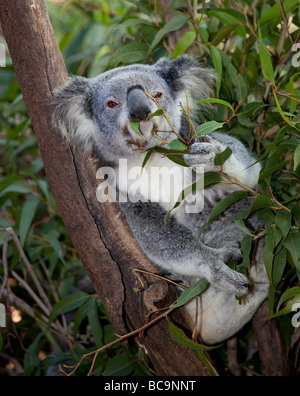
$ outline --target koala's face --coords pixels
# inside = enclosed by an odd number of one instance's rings
[[[100,156],[111,163],[117,163],[120,158],[129,158],[140,155],[141,151],[137,151],[137,144],[146,149],[161,143],[159,139],[169,142],[177,137],[171,132],[172,127],[180,134],[182,115],[180,104],[186,105],[186,92],[188,96],[190,105],[196,101],[211,96],[211,90],[214,80],[214,73],[209,69],[202,68],[194,58],[187,56],[182,56],[173,61],[163,57],[156,65],[134,65],[115,69],[102,74],[95,78],[91,79],[76,77],[71,78],[67,84],[55,93],[54,104],[54,123],[68,138],[69,142],[85,150],[96,149]],[[164,110],[171,124],[162,116],[157,116],[148,120],[149,113],[154,113],[160,107]],[[139,123],[140,135],[131,126],[131,121]]]
[[[171,133],[166,133],[172,129],[164,116],[153,117],[148,121],[148,115],[159,109],[158,105],[165,111],[173,126],[179,133],[181,122],[181,113],[177,96],[173,95],[167,82],[156,72],[154,67],[141,65],[113,70],[98,77],[91,81],[93,94],[92,105],[92,114],[97,127],[97,134],[94,139],[100,153],[102,152],[101,147],[105,146],[105,155],[111,158],[115,156],[123,158],[127,158],[136,155],[137,144],[147,149],[160,143],[156,136],[166,141],[170,141],[177,137]],[[139,122],[140,135],[132,128],[131,122]],[[149,96],[155,99],[153,101]]]

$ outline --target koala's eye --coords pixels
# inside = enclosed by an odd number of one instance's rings
[[[157,99],[161,99],[163,96],[164,95],[160,92],[159,92],[155,94],[154,98]]]
[[[114,101],[109,101],[107,104],[108,107],[112,109],[116,108],[118,105],[118,103]]]

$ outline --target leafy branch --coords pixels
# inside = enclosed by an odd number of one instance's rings
[[[92,375],[96,360],[100,353],[101,353],[115,345],[137,335],[141,335],[148,329],[163,319],[168,317],[174,310],[183,306],[191,300],[195,298],[205,291],[208,286],[208,282],[206,280],[202,280],[190,288],[185,290],[175,302],[165,309],[165,312],[159,315],[140,328],[122,336],[117,335],[117,339],[104,346],[82,356],[81,358],[75,366],[70,366],[64,365],[65,368],[72,369],[69,373],[65,372],[60,366],[60,370],[65,376],[70,376],[74,375],[85,359],[93,357],[92,363],[89,371],[88,376]],[[180,335],[180,342],[194,350],[196,350],[200,353],[206,350],[211,350],[218,347],[208,347],[200,344],[187,338],[182,331],[172,324],[170,324],[170,331],[171,335],[175,334]],[[135,269],[134,272],[137,276],[142,286],[142,289],[138,289],[134,291],[140,291],[145,287],[137,272],[146,273],[174,284],[175,283],[156,274],[154,274],[141,270]],[[212,367],[208,361],[206,361],[207,366],[212,369]],[[205,359],[205,355],[200,355],[203,362]]]

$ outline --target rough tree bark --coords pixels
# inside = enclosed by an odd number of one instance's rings
[[[291,376],[292,374],[291,366],[286,352],[286,348],[279,328],[278,322],[275,320],[269,322],[264,319],[269,316],[268,303],[266,300],[256,314],[253,320],[253,325],[258,343],[259,354],[262,365],[262,374],[266,376]]]
[[[141,286],[133,272],[135,268],[152,272],[157,270],[143,253],[131,233],[121,213],[115,204],[99,204],[96,199],[96,172],[100,165],[94,159],[72,151],[62,138],[60,133],[51,126],[53,90],[63,84],[68,76],[43,0],[0,0],[0,20],[3,33],[6,39],[23,95],[37,138],[49,183],[66,226],[76,249],[99,296],[103,302],[118,334],[124,334],[144,325],[149,306],[154,303],[168,305],[169,301],[174,301],[175,291],[165,283],[146,276],[144,292],[136,294],[133,289]],[[167,323],[164,319],[140,336],[136,341],[148,352],[158,375],[186,375],[209,376],[209,372],[192,351],[178,344],[169,336]],[[264,334],[271,334],[272,342],[261,356],[266,375],[287,375],[288,371],[285,365],[279,365],[275,370],[263,362],[266,354],[270,362],[278,353],[278,345],[283,345],[278,329],[267,325],[261,326],[263,309],[255,319],[257,333],[262,341]],[[172,319],[183,324],[184,319],[178,311]]]
[[[59,132],[51,126],[53,90],[63,84],[68,76],[66,68],[57,44],[44,2],[40,0],[0,0],[0,19],[3,32],[6,39],[27,108],[35,131],[48,180],[61,214],[77,251],[99,296],[103,302],[118,334],[123,334],[141,327],[145,324],[147,312],[144,296],[151,306],[151,301],[167,301],[172,297],[164,282],[148,277],[145,281],[145,291],[136,294],[133,289],[141,286],[133,272],[134,268],[155,272],[156,268],[148,260],[137,244],[117,206],[113,204],[99,204],[96,199],[96,171],[99,166],[92,158],[73,152],[63,140]],[[187,375],[208,376],[209,372],[192,351],[176,343],[169,335],[167,321],[162,320],[139,337],[137,341],[148,352],[156,370],[159,375]]]

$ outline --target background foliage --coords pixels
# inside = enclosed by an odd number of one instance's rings
[[[269,298],[270,316],[278,316],[290,359],[297,374],[299,358],[299,333],[291,324],[291,311],[294,304],[300,302],[299,276],[300,272],[300,205],[299,201],[300,157],[300,76],[299,67],[292,66],[292,60],[296,53],[292,51],[292,44],[299,42],[300,8],[298,0],[222,1],[159,1],[135,0],[124,1],[86,0],[46,2],[60,47],[70,73],[92,77],[111,68],[136,62],[153,63],[163,56],[176,57],[185,52],[194,54],[216,69],[218,80],[216,89],[218,98],[228,101],[234,107],[235,113],[219,103],[214,113],[204,113],[205,120],[225,123],[223,130],[238,137],[257,153],[264,165],[260,180],[260,190],[250,210],[259,211],[267,227],[253,235],[248,232],[243,244],[245,265],[250,262],[253,243],[262,236],[266,237],[265,263],[271,283]],[[45,176],[37,145],[12,66],[8,61],[8,67],[0,69],[0,242],[2,252],[0,271],[0,299],[12,309],[7,329],[0,332],[0,375],[45,375],[55,363],[64,361],[75,362],[84,354],[113,340],[113,330],[102,304],[86,282],[85,274],[59,215]],[[151,363],[131,341],[127,347],[115,346],[99,356],[94,369],[96,375],[152,375]],[[253,336],[252,328],[250,324],[238,334],[238,359],[240,366],[233,374],[260,373],[261,369]],[[213,352],[223,374],[232,375],[225,345]],[[245,229],[246,213],[241,213],[235,224]],[[86,362],[76,374],[80,375],[88,373],[90,362]]]

